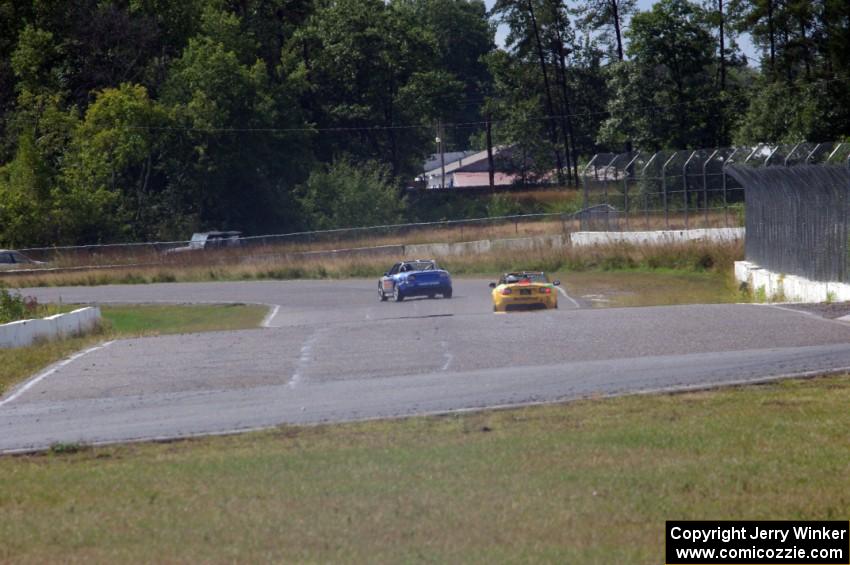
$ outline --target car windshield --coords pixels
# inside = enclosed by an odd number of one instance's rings
[[[511,284],[523,281],[528,281],[534,283],[549,283],[548,277],[543,273],[537,272],[539,273],[510,273],[505,275],[504,280],[504,284]]]
[[[431,261],[413,261],[405,264],[405,271],[420,271],[433,270],[437,268],[436,264]]]

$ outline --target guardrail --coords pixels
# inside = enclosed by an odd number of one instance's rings
[[[40,340],[50,340],[82,334],[93,330],[100,323],[101,313],[99,307],[87,307],[63,314],[59,314],[45,318],[23,320],[0,325],[0,348],[15,348],[26,347]]]

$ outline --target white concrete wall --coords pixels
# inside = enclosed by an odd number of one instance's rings
[[[486,253],[493,251],[519,251],[565,247],[569,244],[569,235],[557,235],[507,239],[491,240],[483,240],[467,242],[453,243],[418,244],[404,245],[404,258],[409,259],[419,258],[423,259],[427,258]]]
[[[850,284],[835,282],[823,282],[813,281],[797,276],[772,272],[748,261],[737,261],[735,265],[735,275],[737,280],[748,284],[753,293],[758,294],[762,288],[765,298],[771,301],[780,301],[809,303],[850,301]]]
[[[66,314],[61,314],[41,319],[26,320],[0,325],[0,348],[15,348],[28,346],[39,340],[49,340],[82,334],[95,328],[101,319],[101,313],[99,307],[85,307]]]
[[[571,235],[572,244],[578,246],[588,246],[624,243],[635,244],[661,244],[678,243],[697,240],[718,241],[731,241],[744,239],[745,229],[741,228],[722,228],[654,231],[616,232],[576,232]]]

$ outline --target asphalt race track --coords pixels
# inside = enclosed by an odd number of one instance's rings
[[[445,412],[639,392],[693,388],[850,369],[850,325],[783,308],[757,305],[711,305],[592,310],[570,297],[560,296],[560,310],[493,315],[486,280],[456,280],[453,299],[412,299],[399,303],[378,301],[375,280],[180,284],[32,289],[25,292],[43,300],[88,303],[268,303],[271,313],[263,329],[121,340],[94,348],[38,375],[0,399],[0,452],[21,451],[47,447],[58,442],[98,443],[232,432],[289,423],[318,423]]]

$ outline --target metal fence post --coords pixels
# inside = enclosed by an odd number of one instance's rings
[[[783,163],[784,166],[787,167],[789,166],[789,161],[791,158],[802,144],[798,142],[792,149],[788,154],[784,160]]]
[[[720,149],[715,149],[703,163],[702,167],[703,187],[703,191],[705,211],[705,227],[709,228],[709,209],[708,198],[707,175],[707,166],[714,158],[718,153]]]
[[[747,164],[750,160],[763,146],[763,144],[757,144],[745,159],[742,164]]]
[[[583,208],[585,209],[589,207],[588,172],[591,166],[594,166],[594,171],[595,177],[598,181],[598,175],[594,164],[600,154],[595,154],[584,168],[583,175]],[[584,229],[584,218],[583,215],[580,219],[580,229]]]
[[[844,144],[845,143],[838,143],[836,146],[827,158],[825,162],[827,163],[832,160],[832,159],[838,152]]]
[[[608,190],[608,179],[606,178],[603,186],[604,204],[610,207],[610,200]],[[617,160],[622,156],[622,154],[618,154],[609,162],[608,166],[609,170],[616,165]],[[605,219],[606,221],[606,231],[610,231],[610,215],[606,209]],[[617,172],[615,167],[614,170],[614,181],[616,181]]]
[[[685,229],[689,229],[689,217],[688,213],[689,205],[688,180],[688,173],[687,168],[690,162],[698,152],[694,150],[683,165],[683,183],[684,205],[684,215]]]
[[[769,166],[770,162],[774,155],[780,147],[780,145],[777,145],[772,149],[770,153],[765,160],[763,164],[765,167]]]
[[[644,189],[644,210],[646,227],[648,230],[650,226],[649,217],[649,208],[647,191]],[[644,166],[641,173],[641,177],[644,181],[646,178],[646,172],[649,166],[651,165],[658,155],[658,153],[654,153]]]
[[[623,190],[624,202],[625,225],[627,232],[629,227],[629,203],[628,186],[629,176],[634,164],[640,155],[640,151],[637,151],[634,156],[624,169],[624,192]]]
[[[818,143],[807,156],[804,162],[804,164],[809,164],[815,154],[821,146],[823,144],[819,143]]]
[[[666,169],[672,160],[676,157],[677,153],[675,151],[672,156],[666,161],[662,167],[662,179],[663,201],[665,217],[665,227],[669,230],[669,205],[667,188],[666,175]]]
[[[729,228],[728,213],[727,183],[727,176],[726,169],[730,162],[734,162],[734,157],[739,150],[739,148],[734,148],[732,152],[723,162],[721,166],[722,188],[724,215],[724,221],[725,227]]]

